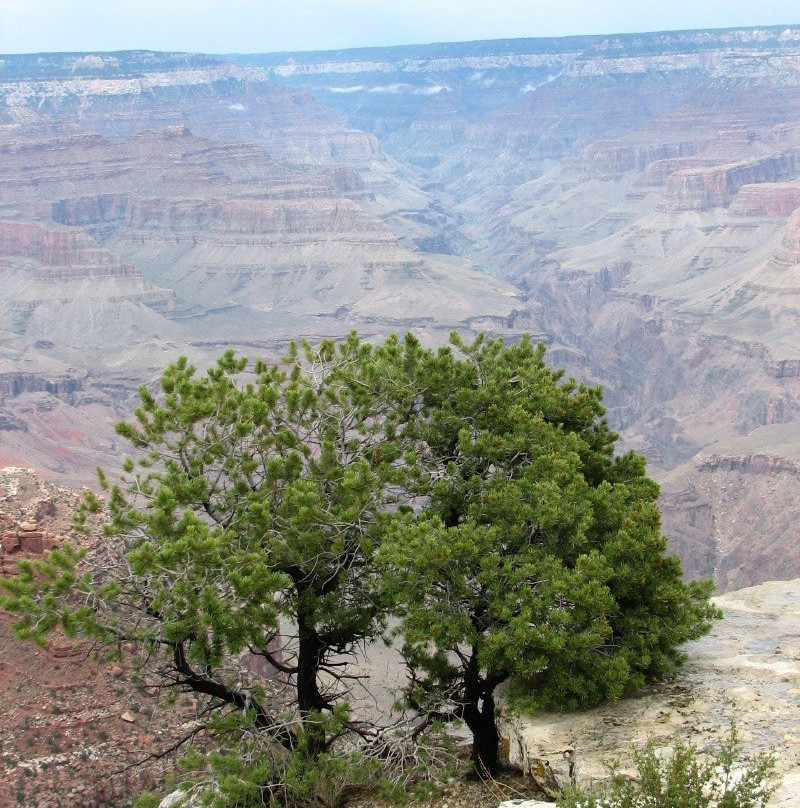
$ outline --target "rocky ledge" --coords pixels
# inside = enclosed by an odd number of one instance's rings
[[[515,714],[507,705],[501,710],[500,727],[509,760],[552,791],[574,778],[584,786],[599,783],[608,777],[608,763],[618,760],[626,770],[632,748],[642,748],[649,738],[659,748],[668,748],[678,735],[704,751],[710,751],[726,735],[734,719],[743,742],[745,756],[767,750],[774,750],[780,784],[770,804],[784,808],[800,807],[800,605],[800,579],[784,582],[772,582],[730,593],[715,599],[725,616],[709,636],[687,646],[688,662],[682,674],[671,682],[610,705],[580,713],[543,713],[533,716]]]
[[[45,482],[33,470],[13,467],[0,468],[0,578],[17,574],[17,562],[22,558],[39,558],[60,545],[68,534],[71,516],[79,504],[79,492]]]
[[[135,795],[160,784],[174,762],[159,755],[185,733],[195,709],[193,699],[184,699],[167,710],[160,695],[132,673],[134,662],[124,659],[133,649],[122,645],[119,660],[93,661],[91,646],[54,631],[45,647],[18,640],[12,630],[15,616],[0,610],[0,714],[3,718],[3,731],[0,735],[0,806],[58,806],[62,808],[96,808],[131,805]],[[32,469],[8,467],[0,469],[0,577],[15,573],[19,557],[39,558],[66,540],[81,540],[71,529],[72,516],[80,500],[80,491],[46,482]]]

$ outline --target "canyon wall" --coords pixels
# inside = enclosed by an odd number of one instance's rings
[[[800,415],[800,28],[789,27],[449,44],[347,52],[209,57],[141,52],[4,58],[0,76],[0,270],[7,295],[0,305],[0,417],[6,458],[33,457],[53,474],[89,482],[95,459],[120,462],[110,424],[134,404],[136,385],[153,382],[165,362],[184,352],[203,368],[224,347],[276,359],[291,338],[361,333],[375,339],[409,327],[431,344],[444,343],[450,329],[507,336],[529,331],[548,344],[551,360],[583,379],[603,383],[610,422],[621,434],[621,447],[645,451],[653,474],[664,482],[665,525],[689,575],[712,574],[723,588],[794,573],[793,532],[777,501],[761,507],[742,490],[743,511],[734,524],[728,499],[711,495],[697,480],[766,480],[789,474],[781,444],[773,449],[777,471],[762,470],[736,443],[757,430],[795,423]],[[711,448],[715,457],[742,460],[735,468],[703,466]],[[691,469],[692,485],[672,481],[677,469]]]

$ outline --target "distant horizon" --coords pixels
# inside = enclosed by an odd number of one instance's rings
[[[583,33],[547,36],[501,36],[472,39],[459,39],[406,42],[395,44],[280,50],[220,50],[216,51],[202,50],[159,49],[147,47],[118,48],[111,50],[92,49],[78,50],[0,51],[0,57],[55,55],[111,55],[125,53],[148,53],[169,55],[174,54],[215,57],[220,56],[290,55],[308,53],[331,53],[411,48],[419,47],[423,48],[450,45],[464,45],[487,42],[567,40],[574,39],[600,39],[611,37],[655,36],[665,34],[681,34],[699,32],[719,32],[743,30],[794,28],[800,29],[800,22],[757,25],[737,25],[695,28],[682,28],[600,33]]]
[[[800,25],[796,1],[769,0],[755,7],[749,0],[675,0],[670,4],[644,5],[635,0],[575,0],[557,7],[534,0],[503,0],[489,12],[479,0],[297,0],[227,0],[225,7],[217,0],[0,0],[0,54],[25,55],[48,53],[110,53],[126,51],[220,55],[318,52],[519,39],[553,39]]]

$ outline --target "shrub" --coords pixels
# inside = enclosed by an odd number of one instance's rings
[[[774,790],[771,779],[775,763],[773,754],[761,752],[749,759],[744,756],[737,728],[733,724],[728,736],[714,753],[704,759],[699,749],[676,736],[671,754],[659,755],[651,739],[643,750],[632,752],[637,774],[633,780],[619,772],[619,764],[613,767],[611,785],[603,792],[572,788],[562,794],[558,801],[559,808],[763,808]]]

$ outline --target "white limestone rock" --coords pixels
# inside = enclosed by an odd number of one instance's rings
[[[610,705],[579,713],[542,713],[532,716],[517,715],[505,704],[500,707],[498,722],[507,760],[538,781],[550,795],[571,781],[588,788],[608,781],[610,764],[615,761],[624,772],[634,773],[630,749],[643,747],[649,738],[657,749],[670,749],[677,734],[702,751],[711,751],[726,735],[735,719],[745,756],[772,749],[776,758],[776,774],[783,779],[771,803],[782,808],[800,808],[800,672],[800,579],[794,581],[774,582],[725,594],[715,600],[725,615],[709,636],[687,645],[688,663],[679,678]]]
[[[514,799],[502,802],[497,808],[553,808],[554,804],[555,803],[536,800]]]

